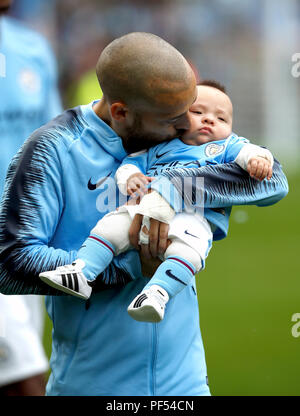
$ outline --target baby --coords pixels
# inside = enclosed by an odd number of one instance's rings
[[[148,150],[129,155],[116,172],[116,180],[121,192],[131,196],[138,195],[142,197],[139,205],[124,205],[103,217],[92,230],[89,236],[78,251],[77,260],[70,265],[62,266],[52,271],[46,271],[40,274],[40,278],[49,285],[66,293],[86,299],[91,295],[93,283],[97,277],[109,264],[115,256],[131,248],[128,233],[133,218],[138,212],[144,215],[142,229],[140,233],[140,244],[147,243],[150,218],[155,218],[170,225],[168,234],[168,238],[171,242],[161,258],[163,261],[142,291],[128,306],[128,314],[137,321],[150,322],[158,322],[163,319],[167,302],[187,286],[195,274],[204,268],[206,258],[211,248],[215,225],[198,212],[191,213],[183,212],[177,214],[160,194],[154,190],[144,196],[148,184],[165,169],[193,168],[210,164],[235,162],[257,180],[270,179],[272,175],[273,157],[268,150],[252,144],[246,139],[232,134],[232,116],[233,110],[231,101],[223,87],[215,81],[203,81],[198,87],[198,97],[189,110],[190,128],[181,138],[162,143]]]

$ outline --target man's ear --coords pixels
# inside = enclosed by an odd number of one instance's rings
[[[119,122],[125,121],[128,115],[128,107],[122,102],[113,102],[110,107],[111,115],[113,119]]]

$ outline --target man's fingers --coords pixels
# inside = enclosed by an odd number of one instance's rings
[[[150,252],[153,257],[156,257],[157,255],[158,247],[159,227],[160,222],[159,221],[152,218],[150,220],[149,240],[149,244]]]
[[[131,245],[135,247],[137,249],[139,249],[139,243],[138,245],[139,239],[139,234],[142,223],[142,218],[144,217],[140,214],[136,214],[134,217],[129,230],[129,238]]]
[[[142,225],[142,221],[143,217],[141,214],[136,214],[133,220],[129,230],[129,238],[131,245],[137,249],[141,249],[142,255],[148,259],[157,257],[158,254],[163,254],[169,245],[168,234],[169,229],[169,225],[161,222],[150,217],[149,241],[149,245],[139,245],[139,233]]]
[[[154,274],[157,268],[162,262],[161,260],[157,258],[155,259],[151,257],[151,259],[146,258],[142,255],[142,251],[141,250],[140,255],[142,271],[143,276],[146,277],[151,278]]]
[[[147,260],[153,259],[149,249],[149,246],[144,244],[141,244],[140,246],[141,254],[144,258],[149,259]]]
[[[169,229],[169,225],[165,223],[160,223],[159,232],[158,250],[158,254],[164,254],[167,248],[168,234]]]

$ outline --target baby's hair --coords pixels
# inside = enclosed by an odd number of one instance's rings
[[[225,94],[227,94],[225,86],[218,82],[219,81],[211,80],[202,80],[196,85],[203,86],[207,86],[218,89],[219,90]]]

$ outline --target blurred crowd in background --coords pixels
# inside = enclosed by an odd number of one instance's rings
[[[293,55],[300,51],[300,0],[294,0],[150,0],[51,0],[15,0],[10,14],[42,33],[48,38],[57,56],[60,80],[60,88],[65,108],[86,103],[95,98],[100,98],[101,93],[96,80],[94,68],[100,51],[113,39],[131,31],[142,31],[155,33],[171,43],[181,51],[191,63],[200,77],[218,80],[225,85],[234,103],[234,131],[238,134],[246,137],[259,144],[269,146],[280,160],[289,162],[286,168],[290,169],[298,164],[300,120],[300,77],[292,77]]]

